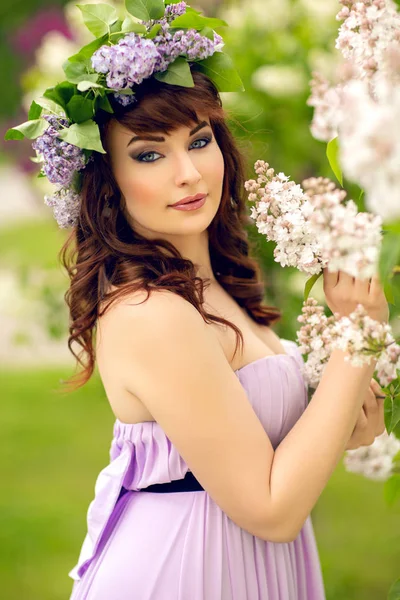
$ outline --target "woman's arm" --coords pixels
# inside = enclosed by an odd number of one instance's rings
[[[376,359],[369,366],[355,367],[345,361],[345,353],[340,350],[334,350],[329,360],[317,389],[304,413],[275,450],[271,469],[270,486],[270,501],[267,509],[268,515],[274,514],[276,521],[286,525],[288,539],[296,538],[341,458],[357,421],[375,369]]]

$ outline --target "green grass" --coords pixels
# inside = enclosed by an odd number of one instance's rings
[[[0,372],[3,403],[1,447],[3,471],[0,507],[2,538],[0,553],[1,597],[5,600],[66,600],[71,592],[72,582],[67,572],[75,565],[86,530],[86,511],[93,497],[95,480],[99,471],[108,463],[114,418],[97,374],[84,388],[65,396],[55,393],[60,379],[71,375],[68,369],[36,370]],[[348,473],[339,465],[313,512],[313,522],[320,554],[328,600],[386,600],[390,584],[400,576],[400,505],[390,511],[383,501],[382,485]]]

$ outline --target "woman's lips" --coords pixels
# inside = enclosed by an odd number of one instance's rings
[[[171,208],[178,210],[182,210],[187,211],[195,210],[202,207],[205,204],[207,196],[204,196],[204,197],[198,200],[175,206],[171,206]]]

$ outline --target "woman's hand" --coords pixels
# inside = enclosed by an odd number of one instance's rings
[[[362,280],[351,276],[341,271],[330,273],[326,267],[323,271],[324,282],[323,287],[327,304],[332,313],[339,313],[340,317],[349,316],[356,308],[358,304],[362,304],[370,317],[375,320],[387,323],[389,320],[389,307],[378,274],[374,275],[370,280]]]
[[[377,436],[381,435],[386,430],[384,420],[384,397],[381,388],[375,379],[372,379],[363,406],[352,434],[346,446],[345,450],[351,450],[359,448],[361,446],[368,446],[372,444]]]

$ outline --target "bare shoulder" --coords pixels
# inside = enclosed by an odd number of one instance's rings
[[[136,396],[153,417],[205,490],[221,509],[238,525],[254,535],[273,541],[286,541],[287,533],[269,509],[269,478],[274,452],[272,445],[238,378],[232,369],[217,338],[192,304],[174,293],[164,291],[154,293],[144,303],[139,295],[120,304],[115,310],[116,317],[112,329],[115,336],[113,366],[119,369],[118,374],[126,389]]]

